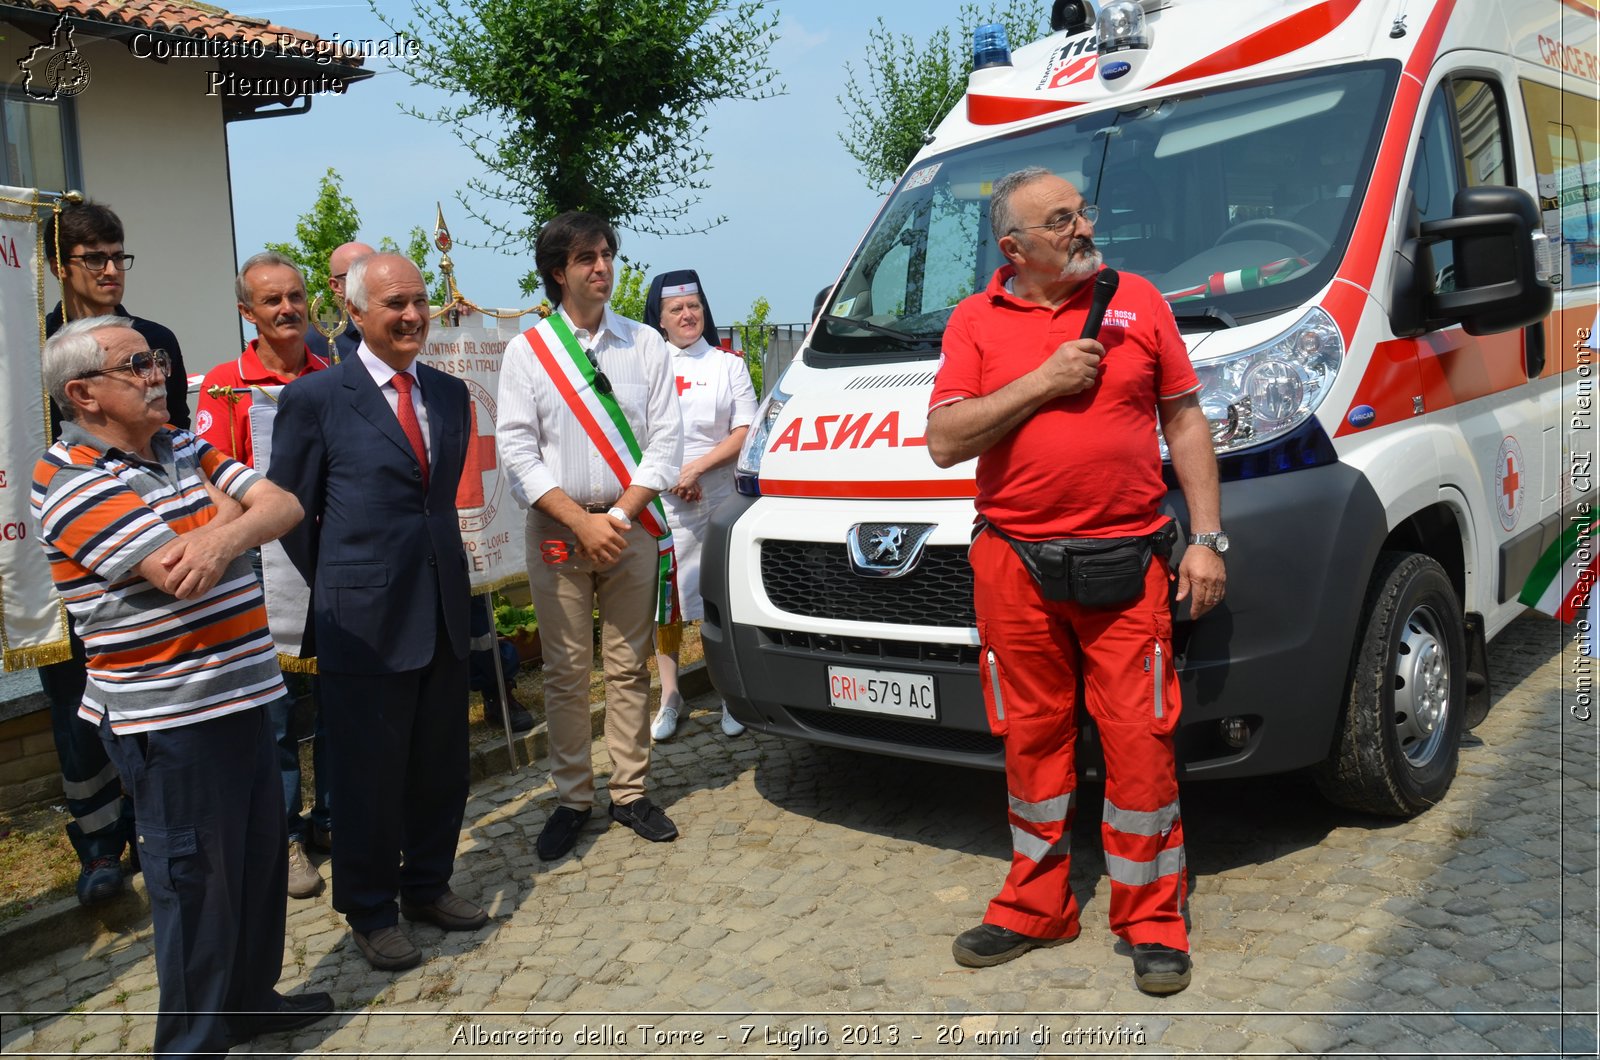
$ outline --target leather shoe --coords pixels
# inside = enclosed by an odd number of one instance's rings
[[[486,911],[450,890],[446,890],[431,903],[426,905],[410,903],[402,897],[399,910],[408,921],[431,923],[446,931],[467,931],[474,930],[484,925],[488,919]]]
[[[322,893],[325,883],[320,874],[308,859],[304,842],[298,838],[288,841],[288,865],[287,892],[290,897],[298,899],[311,898]]]
[[[1162,944],[1146,943],[1133,945],[1133,961],[1136,986],[1143,992],[1154,995],[1167,995],[1183,991],[1190,983],[1192,962],[1188,953]]]
[[[510,706],[511,730],[515,733],[524,733],[534,728],[535,721],[531,713],[518,702],[513,692],[507,688],[507,700]],[[501,706],[497,691],[490,690],[482,693],[485,721],[493,727],[503,727]]]
[[[227,1021],[227,1032],[230,1046],[247,1043],[262,1034],[290,1032],[317,1022],[333,1012],[334,1006],[331,995],[326,992],[312,992],[298,995],[278,995],[279,1007],[274,1012],[242,1014],[229,1017]]]
[[[590,819],[592,810],[586,809],[580,811],[564,806],[557,806],[550,816],[537,841],[536,848],[538,856],[542,861],[551,861],[559,858],[572,850],[583,827]]]
[[[122,893],[124,888],[123,872],[118,857],[105,856],[93,859],[82,866],[76,887],[77,896],[81,905],[90,906],[109,901]]]
[[[332,853],[332,837],[331,828],[323,828],[313,823],[310,828],[307,840],[309,847],[323,853]]]
[[[1053,938],[1032,937],[990,923],[982,923],[957,935],[952,947],[953,955],[958,964],[968,967],[987,967],[1005,963],[1033,949],[1057,946],[1074,940],[1078,934],[1077,930],[1068,936]]]
[[[610,816],[615,820],[631,828],[641,837],[653,842],[667,842],[676,839],[679,834],[678,829],[666,815],[646,798],[641,798],[623,805],[611,804]]]
[[[352,936],[359,950],[375,970],[398,971],[415,967],[422,962],[422,954],[406,933],[398,925],[389,925],[375,930],[367,934],[352,930]]]

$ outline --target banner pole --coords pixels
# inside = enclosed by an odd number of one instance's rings
[[[516,771],[519,767],[511,721],[511,710],[500,651],[498,630],[495,624],[491,593],[486,592],[481,595],[484,607],[488,613],[489,625],[493,656],[493,667],[499,695],[504,733],[511,769]]]

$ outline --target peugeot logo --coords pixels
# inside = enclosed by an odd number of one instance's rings
[[[865,577],[902,577],[914,570],[922,555],[924,546],[936,524],[908,524],[860,523],[852,526],[847,533],[846,541],[850,567],[853,573]]]

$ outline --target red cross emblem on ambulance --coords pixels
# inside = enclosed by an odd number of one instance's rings
[[[1507,436],[1502,441],[1497,457],[1495,480],[1495,498],[1502,527],[1508,531],[1515,529],[1520,519],[1527,482],[1523,454],[1515,437]]]

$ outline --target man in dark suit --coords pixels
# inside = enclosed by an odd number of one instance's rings
[[[282,544],[312,589],[307,653],[317,655],[327,719],[332,804],[339,807],[340,831],[333,853],[333,906],[348,919],[357,946],[374,968],[398,970],[418,965],[422,955],[398,923],[398,914],[450,930],[476,930],[488,919],[482,909],[449,890],[455,851],[468,789],[467,669],[469,581],[454,501],[464,462],[470,403],[464,382],[414,361],[424,345],[429,325],[428,294],[416,265],[400,255],[378,254],[357,260],[346,277],[349,310],[365,338],[355,355],[322,372],[300,378],[281,393],[269,477],[301,500],[308,517]]]

